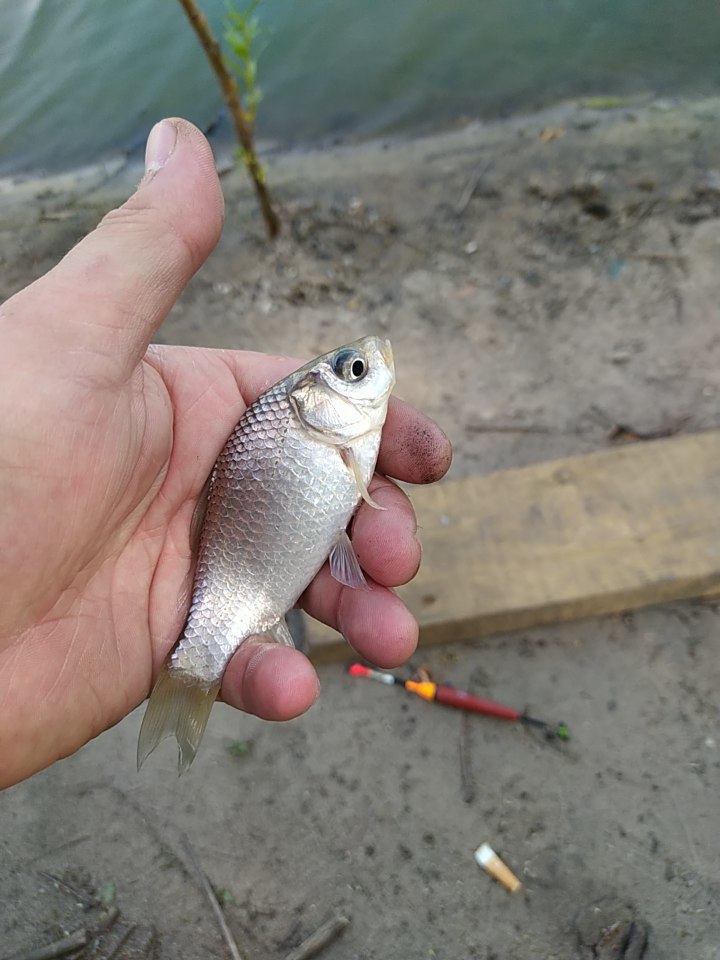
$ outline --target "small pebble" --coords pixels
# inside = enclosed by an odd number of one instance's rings
[[[629,351],[623,350],[615,350],[606,355],[606,357],[612,364],[621,365],[627,363],[632,359],[632,355]]]

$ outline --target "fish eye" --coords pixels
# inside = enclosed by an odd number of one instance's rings
[[[368,368],[367,362],[361,353],[355,350],[340,350],[336,356],[333,363],[333,368],[336,375],[346,382],[355,382],[360,380],[366,375]]]

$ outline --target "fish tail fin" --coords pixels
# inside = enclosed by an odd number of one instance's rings
[[[211,710],[219,690],[219,684],[208,686],[195,684],[179,676],[173,676],[165,665],[152,691],[142,723],[138,739],[137,756],[138,770],[160,742],[173,735],[178,743],[178,769],[179,775],[189,768],[194,758],[205,731]]]

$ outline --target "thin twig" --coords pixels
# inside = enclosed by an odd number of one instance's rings
[[[671,424],[665,427],[653,431],[640,430],[628,424],[616,422],[598,406],[593,404],[588,411],[607,428],[607,440],[612,441],[623,440],[646,441],[671,437],[680,432],[689,420],[689,416],[684,416],[677,419]]]
[[[111,906],[105,913],[100,916],[98,925],[94,932],[96,937],[109,931],[118,919],[120,914],[119,909],[115,906]]]
[[[47,945],[13,957],[9,960],[54,960],[54,958],[62,957],[81,949],[87,945],[89,939],[87,930],[80,929],[59,940]]]
[[[548,434],[561,431],[554,431],[547,427],[536,425],[526,425],[498,424],[489,421],[484,423],[471,422],[466,425],[467,431],[474,433],[520,434]]]
[[[233,960],[243,960],[242,956],[233,935],[228,926],[217,898],[207,877],[203,870],[195,851],[187,836],[183,836],[183,843],[189,858],[218,922]]]
[[[698,874],[703,875],[703,866],[698,855],[697,848],[690,830],[686,817],[684,817],[674,793],[671,793],[672,802],[684,832],[691,858],[694,862]]]
[[[674,287],[671,291],[671,298],[675,307],[675,318],[677,323],[681,325],[684,321],[684,301],[682,293],[678,288]]]
[[[92,930],[92,940],[90,944],[86,956],[93,958],[97,957],[101,940],[106,936],[116,923],[120,916],[120,911],[114,904],[101,914],[98,920],[97,926]]]
[[[459,753],[461,784],[462,797],[464,802],[468,804],[472,803],[475,798],[475,784],[470,755],[470,736],[469,729],[470,713],[462,713],[460,722],[459,743]]]
[[[688,259],[686,255],[655,252],[644,252],[643,251],[628,254],[628,259],[634,259],[641,260],[653,263],[676,263],[682,266],[686,266]]]
[[[57,853],[91,839],[90,834],[85,834],[67,841],[23,862],[25,865],[29,866],[35,863],[39,860],[47,858]]]
[[[337,915],[320,927],[287,955],[284,960],[308,960],[319,952],[339,937],[349,924],[351,919],[343,915]]]
[[[245,163],[252,180],[270,238],[274,239],[280,233],[280,221],[275,211],[265,182],[262,168],[256,154],[253,137],[252,123],[243,107],[236,81],[226,66],[221,52],[220,45],[214,35],[206,18],[194,0],[179,0],[192,27],[198,37],[211,67],[217,79],[233,122],[238,140],[243,150]]]
[[[113,960],[118,954],[121,949],[132,935],[136,928],[136,924],[131,924],[121,935],[109,954],[103,960]]]
[[[98,901],[96,897],[91,897],[65,880],[52,874],[43,871],[39,871],[39,875],[48,880],[70,895],[86,908],[90,908],[96,905]]]
[[[464,212],[483,178],[492,167],[493,161],[490,160],[485,163],[478,166],[466,184],[460,197],[455,207],[455,212],[458,217]]]
[[[155,956],[157,945],[157,931],[153,924],[148,929],[148,931],[144,938],[136,945],[136,952],[148,960]]]
[[[621,441],[648,441],[672,437],[681,431],[683,425],[689,418],[686,417],[682,420],[671,426],[652,431],[641,431],[625,424],[613,424],[607,434],[607,439],[614,442]]]

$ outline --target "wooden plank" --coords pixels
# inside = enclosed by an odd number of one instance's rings
[[[412,496],[420,522],[425,559],[416,579],[398,591],[420,622],[421,643],[443,643],[583,617],[615,613],[664,601],[715,594],[720,591],[720,430],[670,439],[639,443],[586,455],[415,489]],[[312,657],[316,662],[348,656],[349,648],[337,633],[313,621],[307,625]]]

